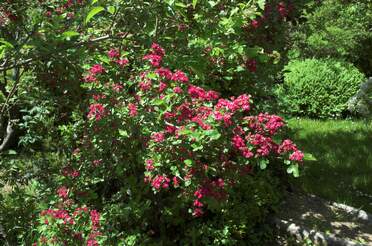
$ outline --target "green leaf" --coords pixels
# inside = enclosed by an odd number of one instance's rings
[[[187,8],[187,5],[186,5],[181,2],[176,2],[175,5],[182,8]]]
[[[304,160],[309,161],[316,161],[317,159],[310,153],[304,153]]]
[[[259,163],[260,169],[264,170],[262,169],[266,169],[267,165],[269,162],[270,161],[266,159],[262,159],[262,161],[261,159]]]
[[[193,0],[192,3],[193,8],[195,9],[195,8],[197,4],[198,0]]]
[[[99,55],[98,58],[99,60],[107,64],[110,64],[110,59],[105,55]]]
[[[187,159],[185,161],[184,159],[184,163],[189,167],[192,167],[193,161],[191,159]]]
[[[90,10],[85,20],[85,24],[86,24],[96,15],[101,12],[105,10],[102,6],[97,6]]]
[[[116,10],[115,6],[109,6],[107,9],[107,10],[110,14],[114,14],[116,11]]]
[[[0,43],[2,43],[8,48],[13,48],[14,50],[14,46],[10,43],[1,38],[0,41]]]
[[[8,150],[8,154],[11,155],[15,155],[18,153],[14,150]]]
[[[260,9],[264,10],[265,6],[265,2],[267,1],[263,0],[258,0],[257,3]]]
[[[299,177],[299,173],[298,164],[294,164],[290,166],[287,168],[287,173],[292,173],[294,177]]]
[[[128,137],[129,135],[127,131],[125,130],[123,130],[119,129],[119,135],[124,137]]]
[[[81,34],[75,31],[67,31],[63,33],[62,32],[62,36],[67,39],[72,37],[74,36],[78,36]]]

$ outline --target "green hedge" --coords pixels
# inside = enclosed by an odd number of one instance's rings
[[[360,83],[365,80],[365,76],[351,64],[330,59],[326,60],[307,59],[305,60],[297,60],[289,63],[284,70],[284,83],[277,90],[277,94],[281,105],[284,111],[290,115],[305,116],[315,118],[338,118],[346,115],[347,105],[347,100],[357,92]]]

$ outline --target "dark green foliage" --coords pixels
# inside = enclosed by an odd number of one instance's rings
[[[34,220],[35,212],[40,210],[41,205],[47,206],[46,198],[54,193],[55,181],[52,180],[56,177],[51,173],[57,173],[60,167],[66,160],[64,155],[56,153],[35,153],[31,155],[27,154],[20,154],[13,151],[0,154],[0,224],[2,227],[4,235],[0,235],[0,245],[27,245],[31,245],[32,228]]]
[[[285,112],[292,115],[313,117],[314,118],[338,118],[345,115],[347,108],[347,102],[351,96],[355,94],[358,89],[360,84],[365,80],[365,76],[351,64],[334,60],[327,60],[308,59],[301,61],[293,61],[286,66],[284,72],[284,84],[278,87],[277,94]]]
[[[337,59],[341,59],[353,63],[367,75],[371,75],[372,59],[372,34],[371,30],[372,16],[372,2],[367,0],[361,1],[326,0],[319,3],[314,3],[314,1],[310,1],[309,7],[303,16],[305,21],[301,24],[297,26],[292,34],[294,45],[292,52],[292,56],[296,58],[326,58],[331,57]]]
[[[117,202],[129,199],[128,190],[123,190],[114,195],[116,201],[105,206],[106,219],[110,221],[106,229],[111,232],[107,245],[114,245],[118,242],[128,245],[239,245],[256,245],[262,241],[272,242],[273,228],[265,227],[276,209],[280,201],[283,187],[277,178],[273,178],[273,173],[264,172],[254,175],[246,176],[241,184],[232,188],[229,205],[222,201],[216,201],[215,211],[210,207],[211,211],[202,218],[195,219],[187,218],[187,208],[179,205],[179,198],[169,194],[165,194],[158,198],[156,204],[144,199],[151,197],[150,191],[145,193],[146,187],[139,183],[137,189],[131,189],[131,195],[135,198],[124,202]],[[218,212],[222,208],[223,213]],[[126,234],[122,235],[124,230]]]

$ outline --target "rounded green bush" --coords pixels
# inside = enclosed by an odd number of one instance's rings
[[[365,76],[356,68],[352,64],[330,59],[326,60],[310,59],[304,60],[297,60],[289,63],[284,70],[284,84],[278,88],[277,93],[282,106],[286,113],[293,115],[304,116],[315,118],[338,118],[345,115],[347,108],[347,100],[357,92],[360,83],[365,80]]]

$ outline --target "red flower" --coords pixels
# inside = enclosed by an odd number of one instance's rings
[[[171,80],[172,76],[172,72],[169,69],[165,68],[158,68],[155,72],[162,78],[164,78],[168,80]]]
[[[153,164],[153,160],[149,159],[147,160],[146,161],[146,167],[145,167],[147,171],[152,171],[154,168]]]
[[[202,204],[197,198],[195,201],[194,199],[193,205],[196,207],[202,207],[203,206],[203,202]]]
[[[256,72],[257,68],[257,63],[255,59],[251,59],[246,62],[246,66],[249,71],[253,73]]]
[[[92,75],[89,75],[85,76],[83,80],[88,83],[92,82],[96,82],[97,81],[96,77],[95,77]]]
[[[148,54],[144,56],[143,59],[144,60],[150,61],[151,65],[154,67],[159,67],[162,61],[162,57],[158,55],[152,54]]]
[[[289,159],[295,161],[299,161],[299,162],[303,161],[304,155],[301,151],[298,150],[294,152],[290,155]]]
[[[137,110],[137,106],[135,104],[131,103],[129,103],[128,106],[129,111],[129,115],[132,117],[136,116],[138,114]]]
[[[160,132],[156,132],[158,133],[154,133],[151,135],[151,139],[152,138],[154,142],[163,142],[165,138],[164,135],[164,133]]]
[[[279,154],[291,151],[296,151],[297,149],[296,145],[294,144],[293,143],[291,140],[287,139],[285,140],[284,140],[281,144],[278,149],[278,152]]]
[[[151,47],[152,50],[154,54],[155,54],[162,57],[165,56],[165,51],[159,44],[155,43],[153,43]]]
[[[202,209],[198,208],[195,208],[192,215],[195,217],[199,217],[203,215],[203,213]]]
[[[107,52],[109,53],[107,53],[109,58],[116,58],[120,56],[120,54],[118,50],[116,49],[111,49],[111,50]]]
[[[120,59],[115,61],[118,65],[122,67],[126,66],[129,62],[129,60],[125,58],[124,59]]]
[[[100,217],[100,213],[98,211],[94,210],[90,211],[90,217],[92,225],[93,230],[94,230],[98,229],[99,225]]]
[[[257,20],[252,20],[251,22],[251,26],[256,29],[257,28],[260,26],[260,22]]]
[[[172,181],[173,179],[173,184],[175,188],[178,187],[179,187],[179,182],[177,177],[175,177],[177,176],[173,177]]]
[[[105,72],[105,70],[103,66],[99,64],[95,64],[90,70],[90,71],[92,75],[101,74]]]
[[[98,103],[90,105],[89,109],[88,118],[90,119],[95,118],[96,121],[98,121],[102,119],[105,115],[105,108],[102,104]]]
[[[179,94],[183,92],[183,90],[179,87],[178,86],[174,88],[173,91],[174,93]]]
[[[87,246],[99,246],[98,242],[94,239],[89,239],[87,242]]]
[[[171,80],[181,82],[186,83],[190,80],[189,79],[184,72],[177,70],[179,71],[177,71],[172,75]]]
[[[162,93],[166,88],[167,86],[168,85],[162,82],[160,82],[159,87],[159,91],[158,89],[159,93]]]
[[[64,199],[66,199],[68,196],[68,189],[64,186],[60,186],[62,187],[58,188],[57,192],[58,196]]]

